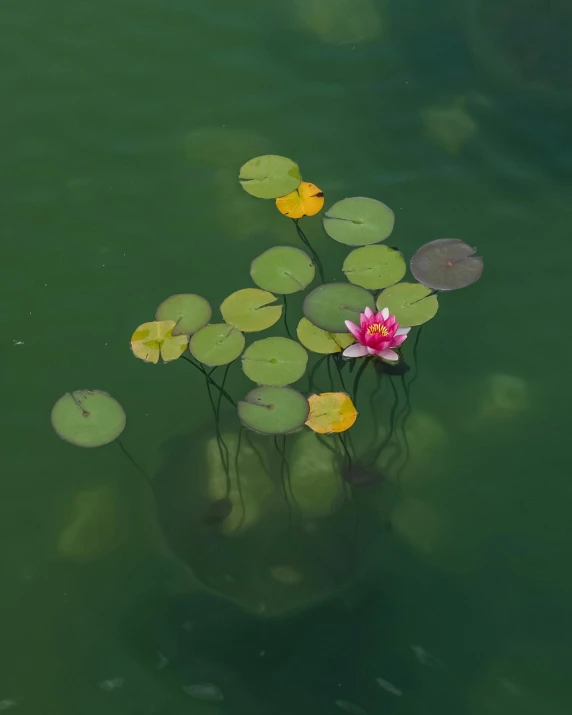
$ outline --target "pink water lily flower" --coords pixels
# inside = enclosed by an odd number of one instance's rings
[[[360,327],[347,319],[345,325],[358,342],[345,349],[343,353],[344,357],[355,358],[370,355],[374,355],[389,361],[397,361],[400,355],[391,349],[397,347],[404,342],[410,330],[409,327],[400,328],[395,316],[390,316],[388,307],[375,314],[368,306],[360,316]]]

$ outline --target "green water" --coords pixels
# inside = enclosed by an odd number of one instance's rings
[[[572,542],[568,528],[571,497],[567,420],[570,399],[567,270],[570,248],[572,76],[569,51],[572,21],[568,4],[505,1],[482,11],[483,1],[300,0],[286,4],[247,0],[138,2],[5,0],[2,7],[2,327],[2,653],[0,709],[23,713],[313,713],[340,713],[335,701],[348,701],[369,714],[557,715],[570,712]],[[155,367],[134,359],[128,347],[131,334],[168,294],[196,291],[217,306],[229,293],[247,285],[250,260],[272,244],[298,245],[293,227],[271,204],[248,197],[235,180],[239,166],[253,156],[270,152],[292,157],[326,195],[326,206],[346,196],[374,196],[395,209],[396,227],[390,241],[408,256],[430,239],[452,235],[477,246],[486,263],[482,280],[471,288],[443,296],[439,313],[424,329],[419,345],[417,380],[411,390],[410,459],[399,479],[361,493],[331,516],[294,514],[290,529],[284,505],[268,519],[256,479],[249,499],[252,528],[233,538],[203,527],[198,490],[209,472],[204,447],[213,436],[213,418],[201,376],[183,361]],[[119,398],[129,417],[122,443],[154,479],[156,495],[115,444],[83,451],[57,439],[49,424],[50,407],[62,393],[80,388],[104,389]],[[331,278],[338,278],[345,251],[325,235],[318,216],[304,224]],[[222,691],[223,702],[202,701],[183,688],[211,683]],[[366,430],[374,377],[368,373],[360,388]],[[228,379],[233,395],[245,394],[249,383],[235,370]],[[237,435],[231,409],[221,418],[226,433]],[[385,420],[393,398],[387,390],[380,398]],[[379,686],[377,677],[390,682],[401,695]],[[355,514],[362,519],[355,549]]]

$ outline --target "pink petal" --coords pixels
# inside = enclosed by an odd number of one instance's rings
[[[396,334],[398,336],[402,335],[406,335],[410,332],[411,328],[409,327],[402,327],[397,329]]]
[[[377,355],[379,351],[372,347],[367,347],[367,352],[371,355]]]
[[[345,324],[346,326],[350,332],[357,340],[361,340],[362,330],[362,329],[351,321],[347,320],[346,319]]]
[[[398,325],[395,316],[389,316],[389,317],[385,322],[386,327],[389,329],[394,328],[392,327]]]
[[[391,343],[391,347],[396,347],[400,345],[407,339],[407,335],[406,334],[404,335],[395,335],[392,340]]]
[[[394,351],[390,349],[386,349],[379,353],[379,357],[380,357],[385,360],[391,361],[395,361],[399,360],[399,355]]]
[[[387,321],[389,317],[389,311],[387,307],[381,311],[384,320]]]
[[[365,316],[369,319],[373,316],[374,316],[374,313],[371,308],[367,307],[366,307],[364,312]]]
[[[364,346],[359,344],[355,344],[350,346],[343,351],[343,357],[353,358],[362,357],[368,354],[368,349]]]

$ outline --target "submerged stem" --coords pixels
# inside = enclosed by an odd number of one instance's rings
[[[322,283],[325,283],[325,280],[323,266],[319,257],[317,253],[312,246],[309,241],[299,224],[299,219],[293,219],[298,235],[311,254],[315,264],[318,270]]]
[[[236,408],[237,404],[229,394],[229,393],[220,386],[219,386],[217,382],[212,379],[211,374],[207,373],[201,365],[197,363],[190,357],[185,354],[180,356],[197,369],[203,373],[210,384],[217,389],[218,389],[222,396],[224,396],[231,405]]]

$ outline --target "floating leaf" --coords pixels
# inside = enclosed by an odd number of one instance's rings
[[[243,401],[239,402],[238,409],[238,416],[243,425],[256,432],[270,435],[291,433],[303,426],[308,416],[309,408],[306,398],[299,392],[291,388],[283,387],[258,387],[247,394]]]
[[[245,344],[244,335],[237,329],[231,325],[223,324],[211,324],[203,328],[193,335],[189,344],[189,349],[192,355],[203,364],[211,367],[229,364],[241,355]]]
[[[172,332],[174,336],[185,334],[190,336],[209,323],[212,315],[212,310],[208,301],[201,296],[194,294],[176,294],[171,296],[161,303],[157,309],[155,318],[159,321],[173,320],[177,323]]]
[[[301,378],[306,370],[308,358],[307,352],[300,344],[293,340],[281,337],[271,337],[254,342],[245,351],[242,358],[242,365],[244,373],[252,380],[262,385],[277,386],[282,386],[290,384]]]
[[[64,394],[55,404],[51,413],[51,422],[54,429],[60,438],[80,447],[98,447],[111,442],[119,437],[125,427],[126,421],[126,415],[119,402],[105,392],[97,390],[79,390],[74,392]]]
[[[288,294],[303,290],[313,281],[315,273],[315,267],[308,255],[304,251],[293,247],[277,246],[269,249],[253,260],[250,271],[252,279],[260,288],[280,294]]]
[[[390,315],[394,315],[401,326],[415,326],[423,324],[435,316],[438,309],[438,300],[436,295],[431,295],[432,291],[424,285],[403,282],[385,289],[379,296],[377,300],[377,309],[381,310],[386,307],[389,309]]]
[[[305,216],[312,216],[316,214],[323,208],[324,202],[324,193],[315,185],[308,182],[302,182],[295,191],[276,199],[276,205],[279,211],[284,215],[293,219],[299,219]]]
[[[331,333],[323,330],[311,323],[308,319],[303,317],[300,321],[297,327],[297,335],[300,343],[313,352],[321,354],[331,354],[340,352],[355,341],[354,337],[349,333]]]
[[[481,276],[483,268],[483,258],[474,255],[477,249],[457,239],[436,239],[424,245],[413,256],[410,263],[411,272],[419,282],[435,290],[452,290],[465,287],[477,281]]]
[[[341,200],[328,209],[323,219],[324,227],[329,236],[335,240],[346,245],[359,246],[374,244],[385,240],[392,232],[394,225],[394,212],[384,204],[376,200],[362,197],[355,197]]]
[[[306,318],[315,325],[325,331],[335,333],[348,333],[345,321],[359,322],[359,316],[368,306],[373,309],[375,305],[375,301],[372,295],[361,287],[344,283],[330,283],[317,287],[307,295],[303,305],[303,311]]]
[[[406,265],[402,255],[399,251],[384,245],[371,245],[356,249],[349,254],[343,263],[343,272],[351,283],[361,286],[367,289],[376,290],[392,285],[402,279],[406,271]]]
[[[266,199],[275,199],[286,195],[297,189],[302,179],[298,165],[288,158],[276,155],[265,155],[251,159],[240,168],[239,180],[245,191],[256,197]]]
[[[187,335],[183,334],[174,336],[172,332],[176,325],[174,319],[148,322],[140,325],[133,334],[131,340],[131,348],[135,356],[147,362],[158,363],[160,357],[166,362],[177,360],[187,347],[189,339]]]
[[[273,294],[263,290],[250,288],[237,291],[226,298],[220,307],[223,318],[226,322],[244,332],[255,332],[264,330],[275,324],[281,318],[282,310],[282,305],[269,306],[277,300]]]
[[[358,413],[349,395],[342,392],[329,392],[309,396],[308,401],[310,409],[306,425],[315,432],[320,434],[341,433],[351,428],[357,419]]]

